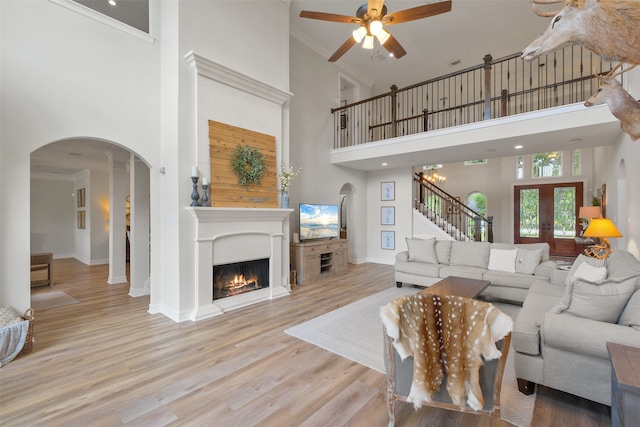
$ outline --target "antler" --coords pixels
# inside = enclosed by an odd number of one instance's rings
[[[552,17],[556,15],[559,11],[542,11],[538,9],[536,5],[539,4],[548,4],[565,3],[561,0],[531,0],[531,8],[534,13],[539,16],[544,17]]]
[[[638,65],[633,65],[627,68],[625,68],[620,71],[616,72],[619,68],[621,68],[623,64],[622,63],[618,63],[618,64],[605,74],[604,73],[604,77],[610,78],[614,79],[622,74],[627,72],[636,67]],[[602,76],[594,72],[594,75],[599,78]]]

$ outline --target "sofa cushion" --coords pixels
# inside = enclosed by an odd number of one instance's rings
[[[450,260],[451,248],[452,244],[452,240],[436,240],[436,251],[438,259],[439,264],[448,265]]]
[[[625,279],[607,279],[600,281],[592,282],[579,278],[573,278],[567,287],[564,296],[559,304],[553,307],[550,311],[554,313],[565,313],[580,317],[589,318],[594,320],[612,323],[617,322],[624,308],[631,296],[636,290],[638,280],[637,276]]]
[[[408,249],[409,257],[409,261],[422,262],[433,264],[438,264],[438,261],[435,248],[435,238],[425,239],[405,238]]]
[[[619,251],[614,251],[606,260],[606,264],[608,272],[608,277],[615,278],[622,278],[640,275],[640,263],[630,252],[621,250]]]
[[[441,266],[438,264],[433,264],[416,262],[402,261],[396,261],[395,266],[395,273],[403,273],[420,276],[438,278]]]
[[[483,268],[485,269],[488,267],[490,251],[490,242],[471,242],[453,241],[451,245],[451,253],[449,263],[451,265],[467,266]]]
[[[542,250],[541,259],[544,261],[549,260],[550,256],[550,247],[548,243],[531,243],[527,244],[515,244],[515,247],[519,249],[532,250],[538,250],[538,249]]]
[[[636,290],[631,297],[627,303],[617,323],[624,326],[629,326],[634,328],[640,330],[640,290]]]
[[[455,265],[451,265],[449,266],[443,266],[440,268],[439,275],[442,278],[453,276],[483,280],[482,279],[487,270],[484,268],[467,266]]]
[[[517,255],[515,263],[515,270],[517,273],[533,275],[537,266],[539,265],[542,260],[542,249],[531,250],[519,248],[517,250]]]
[[[594,258],[588,257],[580,253],[576,258],[573,263],[570,270],[565,279],[565,285],[569,285],[571,279],[575,274],[579,267],[582,263],[586,263],[594,267],[605,267],[605,260],[601,260]]]
[[[493,271],[505,272],[510,273],[515,273],[515,265],[516,257],[518,253],[518,249],[513,249],[509,250],[505,249],[490,249],[490,254],[488,266],[488,270]]]
[[[529,289],[533,282],[542,281],[546,282],[546,278],[529,275],[525,275],[517,273],[512,273],[500,272],[488,270],[484,273],[483,278],[491,283],[491,286],[506,287],[525,289]]]
[[[595,267],[583,261],[577,268],[573,275],[574,280],[578,278],[586,280],[592,282],[604,279],[607,274],[607,268],[603,266],[604,267]]]

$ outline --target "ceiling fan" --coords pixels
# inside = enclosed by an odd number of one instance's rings
[[[451,11],[451,0],[423,5],[389,14],[383,0],[368,0],[368,4],[362,5],[357,9],[355,17],[321,12],[307,11],[301,11],[300,17],[319,20],[360,25],[353,33],[333,54],[328,61],[335,62],[349,50],[355,44],[363,40],[363,48],[374,49],[374,37],[393,56],[398,59],[407,53],[399,42],[388,32],[384,29],[384,25],[391,25],[425,18]]]

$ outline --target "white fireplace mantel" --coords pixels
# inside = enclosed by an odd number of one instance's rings
[[[293,211],[293,209],[267,208],[241,208],[209,207],[189,207],[185,209],[200,223],[209,222],[247,221],[282,221],[287,218]]]
[[[229,310],[284,296],[290,294],[289,273],[289,247],[287,239],[288,217],[294,209],[262,208],[227,208],[205,207],[186,207],[186,211],[193,217],[196,223],[195,250],[195,291],[196,307],[190,319],[195,321],[219,315]],[[262,289],[224,298],[213,300],[213,266],[230,262],[247,261],[259,258],[268,258],[270,265],[269,288]]]

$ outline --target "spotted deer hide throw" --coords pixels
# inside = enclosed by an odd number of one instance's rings
[[[397,299],[381,308],[381,316],[387,332],[400,356],[403,360],[408,356],[414,356],[414,374],[410,392],[407,400],[417,408],[431,401],[434,392],[439,391],[446,372],[447,376],[447,390],[453,402],[464,408],[464,398],[467,394],[467,405],[476,410],[482,409],[484,402],[479,381],[479,370],[485,361],[498,358],[502,355],[494,343],[503,338],[512,330],[513,322],[511,318],[489,303],[456,296],[444,296],[419,293]]]

